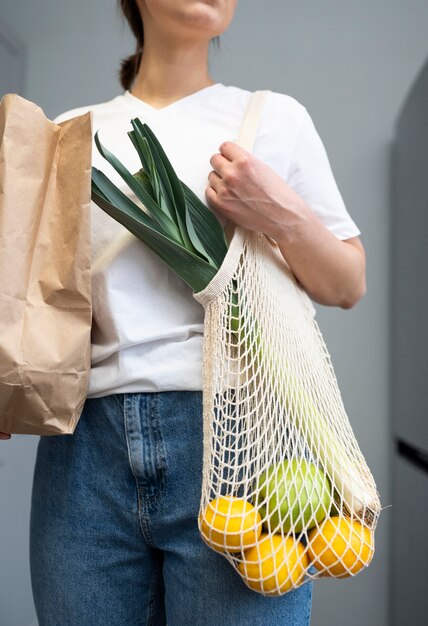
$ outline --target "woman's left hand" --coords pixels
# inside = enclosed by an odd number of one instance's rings
[[[365,252],[358,236],[342,241],[329,231],[306,202],[271,168],[234,142],[226,141],[220,145],[220,153],[214,154],[210,160],[213,169],[208,176],[209,184],[206,189],[206,198],[209,204],[218,213],[249,230],[262,232],[276,241],[283,256],[298,280],[314,300],[322,304],[339,306],[349,308],[359,301],[366,291],[365,274]]]
[[[209,184],[206,188],[205,194],[208,204],[218,213],[249,230],[260,232],[275,238],[279,230],[284,228],[285,213],[297,211],[302,207],[303,200],[273,169],[236,143],[227,140],[220,145],[220,152],[213,155],[209,161],[213,169],[208,176]]]

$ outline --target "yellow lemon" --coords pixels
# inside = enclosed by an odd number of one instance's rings
[[[199,515],[199,527],[203,538],[212,549],[221,552],[227,551],[236,552],[243,550],[255,544],[262,531],[262,518],[254,506],[244,499],[231,496],[221,496],[208,503],[203,513]]]
[[[256,591],[270,595],[280,595],[299,585],[302,581],[309,566],[309,561],[305,548],[302,543],[291,537],[282,538],[279,534],[262,533],[257,544],[244,552],[242,561],[237,566],[240,573],[250,588]]]
[[[355,574],[370,563],[374,553],[374,536],[370,528],[345,516],[334,516],[325,519],[318,528],[312,529],[308,534],[308,555],[314,566],[326,576],[334,576],[347,577]]]

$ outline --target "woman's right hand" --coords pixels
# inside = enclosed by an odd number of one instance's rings
[[[3,440],[7,440],[11,438],[11,434],[6,433],[2,432],[0,432],[0,439]]]

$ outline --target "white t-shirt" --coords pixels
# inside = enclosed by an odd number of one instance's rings
[[[93,326],[92,331],[92,361],[88,397],[93,398],[115,393],[178,390],[202,390],[202,351],[204,312],[202,306],[193,298],[192,291],[154,252],[96,205],[91,204]],[[205,191],[211,166],[209,160],[224,140],[235,141],[251,91],[216,82],[158,110],[127,91],[106,102],[72,109],[58,116],[54,121],[59,122],[92,110],[93,114],[93,132],[99,131],[100,142],[118,157],[132,173],[141,168],[138,156],[127,134],[132,128],[130,120],[135,117],[148,124],[159,140],[178,175],[206,205]],[[335,181],[324,146],[305,107],[292,97],[278,92],[270,92],[263,108],[252,153],[272,168],[305,200],[329,230],[342,240],[359,235],[360,231],[348,213]],[[128,195],[132,195],[123,180],[101,155],[93,142],[93,165],[102,171]],[[217,215],[221,223],[226,223],[222,216]]]

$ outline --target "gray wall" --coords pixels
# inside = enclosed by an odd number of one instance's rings
[[[333,0],[300,2],[241,0],[233,23],[222,38],[220,51],[212,48],[211,65],[213,78],[227,84],[235,84],[251,90],[266,88],[290,94],[302,102],[310,112],[327,149],[337,182],[350,212],[361,230],[368,261],[368,293],[362,301],[351,311],[318,306],[317,318],[329,348],[348,414],[362,450],[378,484],[383,506],[391,504],[390,465],[391,443],[388,397],[389,270],[388,266],[389,218],[389,152],[395,121],[402,100],[428,54],[428,3],[424,0],[355,0],[348,2]],[[73,107],[102,101],[121,92],[116,76],[120,58],[133,48],[133,41],[119,19],[113,0],[72,1],[38,0],[37,4],[18,0],[1,0],[0,22],[9,26],[27,46],[26,81],[22,95],[38,103],[50,117]],[[28,569],[28,527],[29,497],[37,438],[15,435],[10,442],[0,442],[0,534],[0,623],[10,626],[26,626],[34,620]],[[376,536],[376,556],[369,569],[350,581],[319,580],[315,584],[312,625],[358,626],[362,623],[386,626],[390,623],[388,590],[390,521],[394,511],[387,507],[381,516]]]

